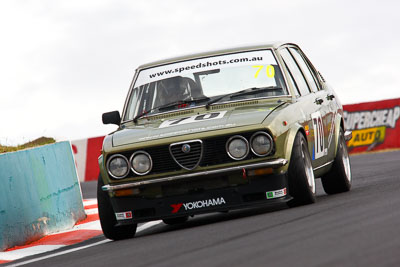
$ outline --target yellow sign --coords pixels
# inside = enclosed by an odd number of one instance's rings
[[[350,147],[356,147],[361,146],[370,145],[374,143],[380,143],[384,142],[386,129],[385,125],[380,127],[370,128],[367,129],[355,130],[352,131],[353,137],[349,142],[348,145]]]

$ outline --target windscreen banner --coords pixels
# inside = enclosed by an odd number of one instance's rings
[[[347,130],[352,130],[353,135],[352,139],[348,141],[348,145],[350,153],[355,153],[369,151],[374,151],[388,149],[400,148],[400,98],[394,99],[372,102],[368,102],[343,106],[344,112],[345,126]]]

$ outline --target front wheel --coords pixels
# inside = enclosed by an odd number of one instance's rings
[[[108,193],[103,191],[101,188],[104,184],[100,174],[98,180],[97,193],[98,207],[100,222],[104,235],[106,238],[114,240],[120,240],[134,237],[136,232],[137,224],[128,225],[122,226],[115,226],[117,222],[113,209],[111,205]]]
[[[316,192],[314,172],[313,173],[312,163],[308,148],[307,142],[304,136],[301,132],[298,132],[295,138],[294,142],[288,170],[289,194],[294,198],[287,204],[290,206],[296,206],[314,203],[316,200],[315,194]]]
[[[349,155],[347,150],[347,146],[344,137],[343,131],[341,128],[340,130],[337,151],[336,157],[334,161],[333,165],[330,171],[321,178],[321,180],[324,190],[328,194],[333,194],[345,192],[349,191],[351,187],[351,169]]]

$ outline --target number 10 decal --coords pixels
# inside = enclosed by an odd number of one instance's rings
[[[316,112],[311,114],[312,121],[314,132],[314,144],[313,155],[313,159],[317,159],[325,155],[324,133],[323,124],[321,114],[320,112]]]

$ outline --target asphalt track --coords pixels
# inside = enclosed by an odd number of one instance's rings
[[[237,211],[224,214],[218,213],[191,218],[186,224],[179,226],[169,226],[161,223],[139,233],[133,239],[115,242],[109,242],[77,251],[28,264],[30,266],[163,266],[400,266],[400,151],[352,156],[353,186],[351,192],[328,196],[324,192],[318,179],[317,184],[318,199],[315,204],[294,208],[278,207]],[[88,183],[82,187],[85,196],[93,196],[96,183]],[[79,246],[91,244],[106,239],[102,236],[89,240]],[[24,262],[35,257],[30,257],[12,263]]]

